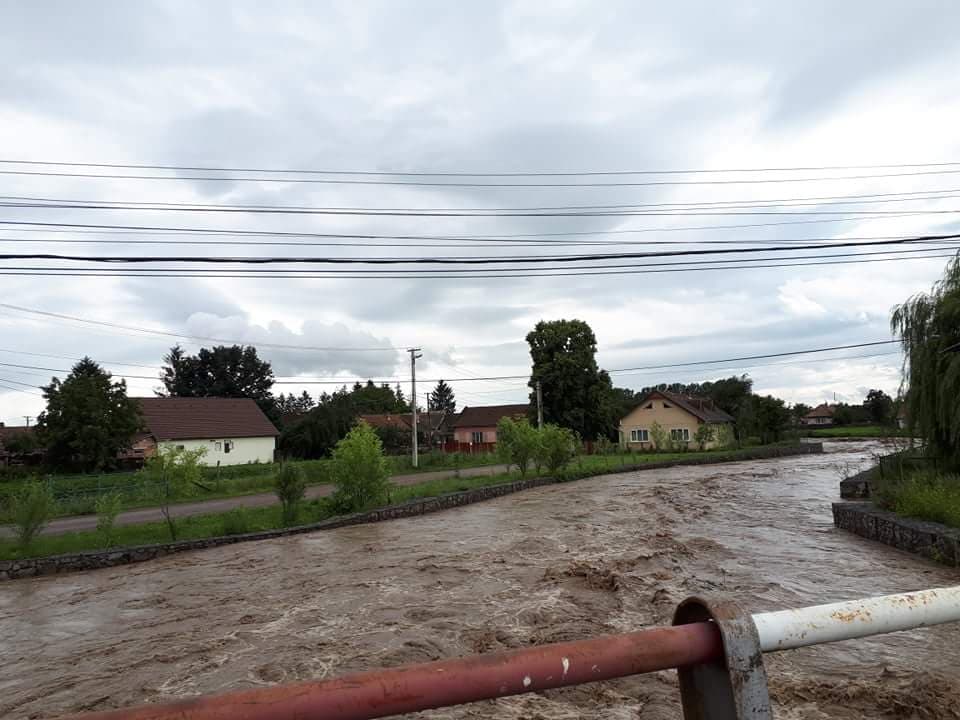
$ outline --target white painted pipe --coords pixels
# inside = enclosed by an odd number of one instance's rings
[[[818,644],[912,629],[960,620],[960,586],[956,586],[821,605],[752,615],[758,631],[761,649],[765,652],[791,649]]]

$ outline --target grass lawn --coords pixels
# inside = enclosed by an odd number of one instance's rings
[[[810,437],[819,438],[876,438],[900,436],[901,432],[897,429],[885,427],[877,425],[869,425],[865,426],[843,426],[814,429],[809,432]]]
[[[59,503],[54,517],[61,517],[93,513],[96,497],[116,490],[124,497],[123,509],[133,509],[156,506],[157,501],[144,485],[136,472],[117,472],[81,475],[58,475],[44,476],[51,484]],[[191,502],[255,494],[272,491],[277,464],[252,464],[204,469],[203,488],[195,487],[191,493],[176,497],[173,502]],[[500,462],[493,453],[474,455],[433,453],[421,455],[419,468],[412,468],[409,456],[387,456],[391,474],[395,475],[491,465]],[[289,461],[302,469],[310,485],[330,483],[328,459]],[[0,499],[20,488],[26,480],[17,480],[0,483]]]
[[[241,508],[227,512],[177,519],[178,539],[196,539],[272,529],[282,527],[279,505],[260,508]],[[667,462],[708,457],[734,460],[756,449],[746,447],[743,451],[733,450],[695,451],[686,452],[579,456],[559,473],[560,479],[569,480],[625,470],[631,466],[654,462]],[[0,560],[43,556],[106,549],[105,539],[96,530],[37,537],[27,551],[20,550],[12,540],[0,540]],[[465,478],[454,477],[427,481],[413,485],[392,487],[388,501],[394,503],[520,480],[519,472],[514,472]],[[137,525],[119,526],[114,529],[114,547],[120,547],[167,542],[171,540],[166,523],[157,522]],[[333,513],[329,498],[302,502],[296,524],[309,524],[331,517]],[[536,476],[532,469],[526,476]]]

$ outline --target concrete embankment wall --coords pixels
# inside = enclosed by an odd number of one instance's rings
[[[483,501],[532,488],[563,482],[551,477],[538,477],[420,499],[350,515],[334,517],[314,524],[238,535],[213,537],[209,538],[45,557],[0,561],[0,580],[96,569],[146,561],[177,553],[216,547],[235,543],[269,539],[348,526],[422,515]],[[797,446],[758,447],[750,450],[713,456],[629,465],[619,468],[584,474],[576,478],[679,466],[722,463],[818,453],[822,452],[822,444],[805,443]],[[577,469],[574,465],[569,472],[574,475]]]
[[[870,502],[841,502],[833,504],[833,514],[835,526],[866,538],[946,564],[960,567],[960,531],[936,523],[906,518],[891,512],[878,509]]]

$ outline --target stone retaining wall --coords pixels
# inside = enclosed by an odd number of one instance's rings
[[[907,518],[879,509],[869,502],[841,502],[833,504],[834,523],[836,527],[879,542],[949,565],[960,567],[960,531],[935,523]]]
[[[840,485],[840,496],[844,499],[865,499],[871,497],[871,484],[878,469],[877,467],[872,467],[858,473],[848,478],[841,480]]]
[[[236,535],[79,553],[8,561],[0,561],[0,580],[110,567],[150,560],[176,553],[209,548],[241,542],[261,540],[342,527],[421,515],[483,501],[528,489],[563,481],[554,478],[539,477],[414,500],[361,513],[336,517],[308,525]],[[705,457],[627,465],[619,469],[609,469],[581,477],[672,467],[752,460],[822,452],[822,444],[805,443],[797,446],[760,447],[748,451]],[[571,474],[576,476],[576,465],[569,469]]]

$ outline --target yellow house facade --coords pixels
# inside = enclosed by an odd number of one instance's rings
[[[705,424],[712,428],[712,438],[703,445],[705,450],[722,446],[732,435],[733,418],[706,398],[681,395],[665,391],[653,391],[645,396],[642,402],[620,422],[619,431],[621,445],[632,449],[643,450],[657,449],[656,430],[658,425],[663,432],[665,441],[673,447],[700,449],[700,443],[696,440],[698,430]]]

